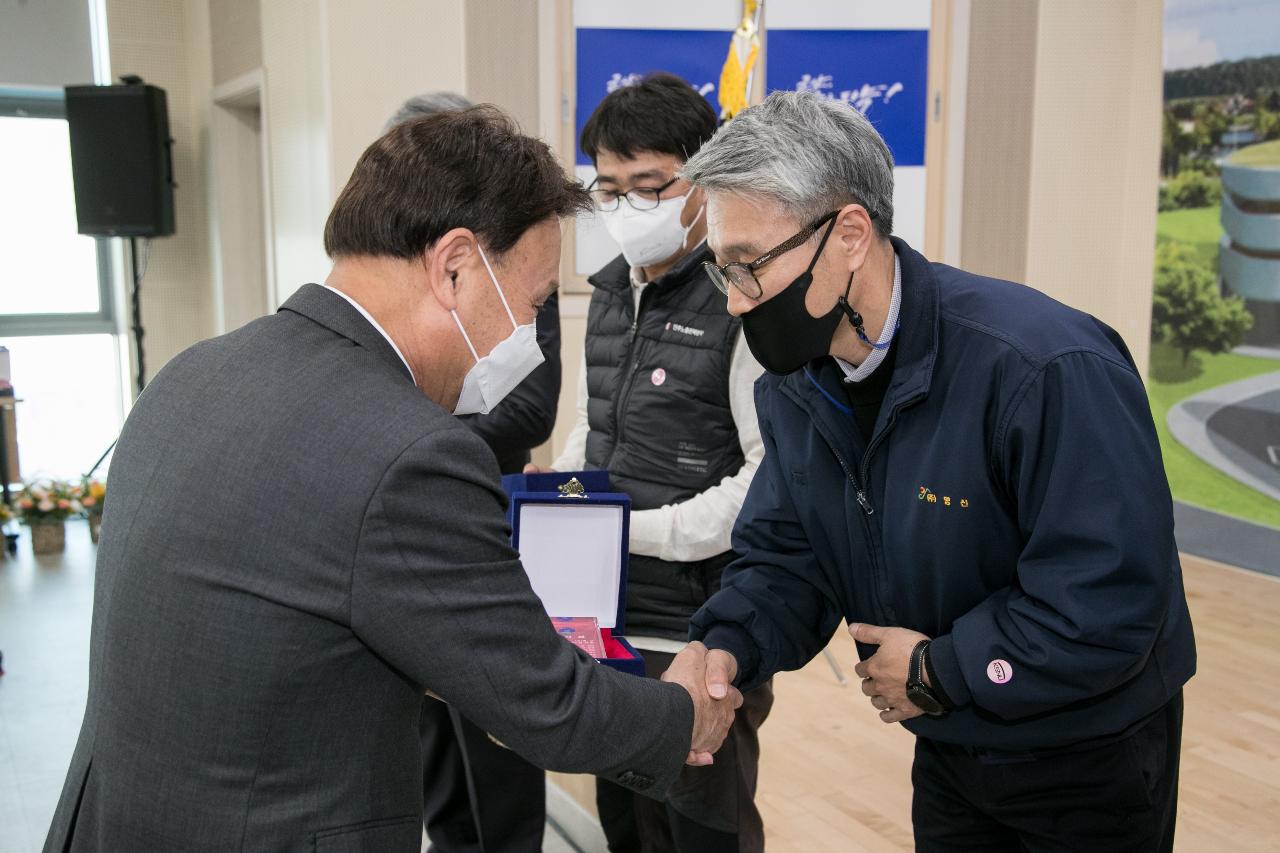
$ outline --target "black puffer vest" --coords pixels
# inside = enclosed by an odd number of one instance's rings
[[[710,282],[701,265],[713,256],[704,246],[644,288],[637,316],[629,266],[621,255],[589,280],[595,288],[590,305],[586,339],[589,432],[586,449],[587,467],[608,469],[614,487],[630,496],[637,512],[684,501],[736,474],[745,463],[729,399],[729,372],[741,322],[727,313],[725,296]],[[720,585],[720,574],[733,555],[726,553],[694,563],[675,563],[633,554],[630,558],[627,597],[627,632],[685,639],[690,617]]]

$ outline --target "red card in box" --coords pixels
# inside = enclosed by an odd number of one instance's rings
[[[598,659],[606,656],[604,649],[602,636],[597,620],[593,617],[562,617],[552,616],[551,620],[557,632],[567,640],[580,648],[589,655]]]
[[[521,492],[511,494],[512,539],[533,587],[551,617],[594,617],[599,625],[605,656],[596,659],[617,670],[643,676],[643,660],[624,638],[625,591],[629,537],[630,497],[615,493],[592,493],[570,497],[557,492]],[[572,475],[564,474],[566,482]]]

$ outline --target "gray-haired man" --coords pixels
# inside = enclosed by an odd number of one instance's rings
[[[875,129],[856,110],[809,93],[778,93],[736,117],[687,162],[683,174],[707,193],[711,276],[726,294],[755,356],[770,373],[755,386],[765,453],[734,530],[737,559],[725,572],[723,588],[694,616],[692,637],[706,642],[711,695],[736,682],[744,692],[779,671],[799,668],[825,646],[843,617],[857,642],[862,689],[885,723],[901,722],[917,736],[913,816],[918,851],[1169,850],[1173,842],[1183,685],[1195,670],[1195,650],[1172,528],[1171,500],[1143,384],[1121,338],[1104,324],[1028,288],[929,262],[892,234],[893,158]]]

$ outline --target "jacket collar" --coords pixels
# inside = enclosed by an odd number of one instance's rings
[[[895,407],[928,393],[937,356],[939,325],[939,287],[930,262],[899,238],[890,237],[902,270],[902,300],[900,308],[900,328],[894,345],[899,348],[891,382],[886,392],[877,426],[877,431]],[[838,416],[845,397],[840,384],[842,375],[831,356],[822,356],[802,369],[782,378],[780,386],[788,395],[814,413]]]
[[[310,283],[304,285],[279,307],[279,311],[291,311],[311,320],[350,340],[380,357],[411,382],[411,373],[385,337],[348,302],[320,285]]]
[[[679,261],[671,270],[648,283],[647,287],[656,290],[679,286],[687,282],[702,272],[702,263],[713,259],[713,254],[704,242]],[[615,293],[625,293],[631,289],[631,268],[623,255],[620,255],[587,279],[589,283],[600,289]]]

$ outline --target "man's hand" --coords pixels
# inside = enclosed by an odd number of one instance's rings
[[[524,466],[522,473],[526,475],[535,474],[543,474],[556,473],[555,469],[548,467],[542,467],[532,463],[529,463]]]
[[[886,723],[896,723],[922,715],[924,712],[908,699],[906,694],[910,657],[918,642],[931,638],[921,633],[898,627],[882,627],[855,623],[849,625],[849,631],[855,641],[867,645],[876,645],[880,647],[873,656],[855,666],[855,671],[862,679],[862,689],[876,709],[880,711],[880,719]]]
[[[694,705],[694,724],[691,749],[685,763],[696,766],[713,764],[712,754],[720,748],[734,718],[734,710],[741,706],[743,700],[740,692],[729,684],[736,673],[736,662],[731,655],[719,650],[709,652],[701,642],[693,642],[678,654],[667,671],[662,674],[661,680],[680,684],[689,693]]]
[[[733,688],[732,683],[737,675],[738,665],[735,657],[728,652],[720,649],[715,649],[708,652],[706,658],[706,681],[708,692],[713,699],[721,699],[726,697]]]

